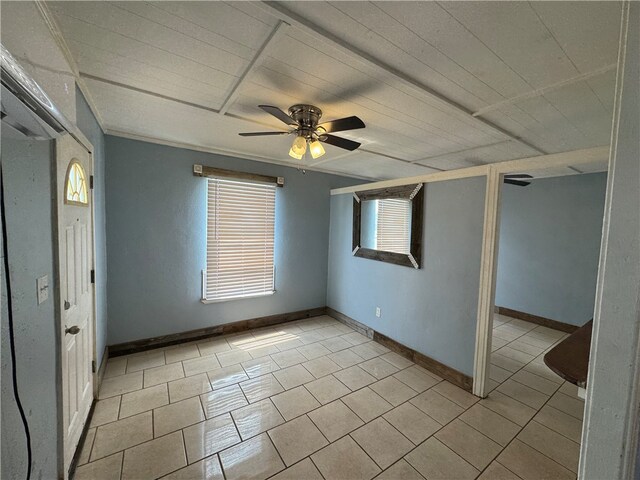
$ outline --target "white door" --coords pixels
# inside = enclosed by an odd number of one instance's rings
[[[93,381],[92,366],[94,343],[94,298],[90,275],[93,263],[93,239],[90,179],[92,164],[91,155],[69,134],[56,140],[58,233],[60,285],[61,333],[62,404],[63,408],[64,444],[64,471],[66,476],[89,413],[93,398]]]

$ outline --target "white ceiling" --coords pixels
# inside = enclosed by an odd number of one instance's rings
[[[254,159],[297,165],[373,179],[389,179],[537,155],[607,145],[610,134],[621,4],[614,2],[475,2],[48,2],[92,102],[107,132],[225,152]],[[238,132],[283,128],[287,127],[256,107],[266,102],[286,110],[293,103],[311,103],[323,108],[325,120],[357,114],[367,125],[366,129],[338,134],[363,143],[361,149],[350,153],[329,145],[325,157],[296,161],[287,156],[291,137],[242,138]]]

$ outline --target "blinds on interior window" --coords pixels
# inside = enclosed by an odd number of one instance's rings
[[[377,224],[377,249],[379,250],[406,254],[410,254],[410,242],[411,214],[412,204],[410,200],[404,199],[378,199]]]
[[[274,292],[274,245],[275,199],[276,185],[210,178],[208,182],[207,255],[207,264],[204,289],[205,300],[216,301],[269,294]]]

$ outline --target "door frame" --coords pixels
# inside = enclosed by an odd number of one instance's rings
[[[52,170],[51,177],[53,195],[52,222],[53,231],[52,232],[55,282],[54,295],[56,330],[56,372],[57,394],[58,466],[58,478],[65,480],[69,479],[69,474],[76,461],[79,452],[78,448],[88,427],[88,421],[84,426],[80,440],[68,469],[65,468],[65,429],[63,423],[63,411],[64,405],[62,385],[62,353],[64,340],[61,336],[62,327],[62,306],[60,300],[60,276],[61,272],[60,265],[58,221],[60,214],[58,207],[59,201],[59,195],[57,182],[58,172],[56,146],[55,138],[51,146],[51,166]],[[89,153],[90,172],[88,181],[90,182],[88,192],[91,203],[91,227],[90,232],[91,238],[92,260],[90,269],[95,271],[96,252],[95,235],[95,205],[94,190],[91,186],[91,177],[94,173],[95,164],[93,152],[93,145],[79,129],[75,128],[72,132],[67,133]],[[88,282],[93,302],[92,315],[92,361],[96,368],[92,371],[93,383],[93,390],[92,394],[94,404],[97,397],[98,386],[97,345],[96,324],[97,314],[95,282]]]

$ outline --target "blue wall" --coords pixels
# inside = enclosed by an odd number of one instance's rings
[[[503,188],[502,201],[496,301],[497,305],[575,325],[582,325],[592,318],[593,314],[606,185],[606,173],[596,173],[535,180],[526,188],[507,185]]]
[[[349,316],[391,338],[428,356],[471,376],[473,372],[484,207],[485,177],[432,183],[426,185],[423,242],[423,266],[419,270],[352,256],[352,195],[333,196],[331,200],[331,224],[329,252],[328,306]],[[381,309],[381,318],[375,317],[375,309],[378,305]]]
[[[329,228],[329,189],[362,182],[358,180],[312,172],[305,174],[292,168],[114,137],[106,135],[106,180],[108,269],[109,273],[108,306],[108,343],[112,344],[217,325],[244,319],[325,306],[327,285],[327,259]],[[275,260],[276,268],[276,293],[272,296],[210,304],[201,304],[201,272],[206,262],[206,180],[192,175],[192,167],[194,163],[262,174],[285,177],[286,185],[277,191]]]
[[[101,364],[104,351],[107,341],[107,274],[105,188],[105,160],[104,135],[80,90],[76,87],[76,104],[77,126],[93,145],[94,171],[94,189],[93,193],[94,207],[94,223],[96,252],[94,261],[96,274],[95,288],[96,292],[96,348],[98,365]]]
[[[11,140],[3,136],[1,158],[5,189],[9,256],[14,319],[19,391],[31,431],[33,454],[32,479],[57,478],[58,467],[57,460],[58,436],[56,379],[58,360],[56,344],[57,333],[54,305],[56,278],[54,271],[54,252],[52,232],[52,197],[51,182],[53,154],[53,141]],[[8,338],[7,296],[5,272],[2,267],[1,355],[2,359],[1,421],[2,429],[2,479],[25,478],[27,468],[25,436],[13,395],[10,352]],[[49,282],[49,299],[38,306],[36,294],[36,278],[48,274]]]

